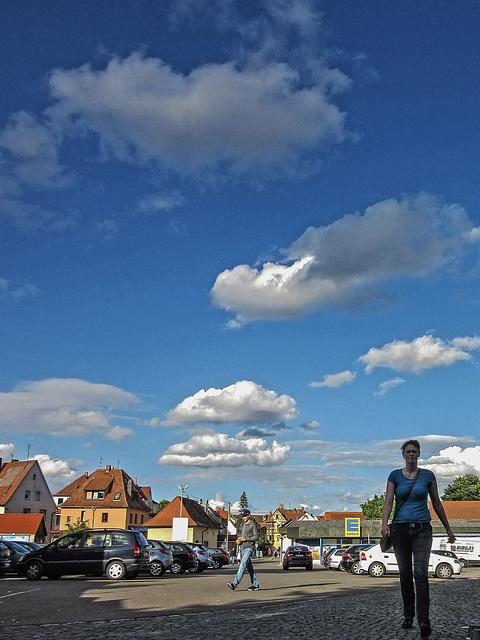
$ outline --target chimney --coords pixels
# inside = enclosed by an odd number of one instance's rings
[[[111,465],[106,465],[106,473],[109,473],[111,471],[112,467]]]

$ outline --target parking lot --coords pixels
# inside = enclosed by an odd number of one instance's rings
[[[134,580],[110,581],[104,578],[64,577],[59,581],[44,580],[31,582],[17,577],[0,578],[0,637],[11,640],[28,637],[40,640],[79,639],[87,640],[106,635],[111,639],[186,637],[203,638],[221,637],[244,638],[247,631],[280,634],[282,638],[350,638],[353,632],[357,638],[414,638],[413,632],[400,630],[401,614],[398,576],[376,579],[366,575],[357,576],[316,566],[313,571],[298,569],[283,570],[276,560],[256,560],[255,567],[262,588],[257,592],[248,592],[249,580],[246,575],[234,593],[227,586],[237,568],[228,566],[218,570],[208,570],[201,574],[165,575],[161,578],[141,577]],[[466,639],[465,626],[480,619],[477,612],[480,593],[480,568],[470,567],[451,580],[431,578],[433,638]]]

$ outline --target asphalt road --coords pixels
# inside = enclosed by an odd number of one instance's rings
[[[147,575],[131,580],[112,581],[105,578],[70,577],[65,576],[59,580],[28,581],[17,577],[4,577],[0,579],[0,626],[8,626],[124,619],[175,614],[183,614],[258,604],[284,603],[301,599],[349,595],[366,590],[370,592],[391,589],[398,590],[398,576],[387,576],[379,579],[365,575],[359,576],[319,567],[310,572],[300,568],[284,571],[276,560],[256,560],[255,568],[261,587],[258,592],[248,592],[247,588],[250,584],[249,575],[245,575],[236,591],[231,591],[226,584],[235,576],[236,567],[228,566],[218,570],[208,570],[200,574],[173,575],[168,572],[160,578],[153,578]],[[463,573],[480,578],[480,567],[467,568]],[[433,577],[432,582],[440,582]]]

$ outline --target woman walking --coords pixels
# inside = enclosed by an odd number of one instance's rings
[[[404,612],[402,628],[407,629],[412,627],[415,614],[415,594],[417,620],[422,638],[430,636],[428,566],[432,540],[431,516],[428,507],[428,497],[430,496],[433,508],[445,529],[450,543],[455,542],[455,537],[451,529],[439,496],[436,478],[432,471],[419,468],[417,463],[420,453],[420,443],[416,440],[407,440],[401,448],[405,463],[403,468],[392,471],[388,477],[382,514],[382,535],[390,534],[400,573],[400,581]],[[395,499],[395,512],[390,526],[388,520]]]

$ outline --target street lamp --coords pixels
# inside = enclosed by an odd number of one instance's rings
[[[189,485],[186,485],[184,486],[180,484],[178,486],[181,492],[181,504],[180,513],[180,517],[182,517],[183,505],[183,492],[187,490],[185,489],[188,489]]]

